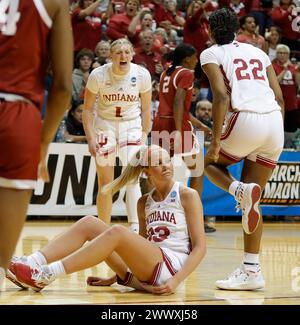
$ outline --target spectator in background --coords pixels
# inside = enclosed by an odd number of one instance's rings
[[[158,27],[154,32],[154,38],[155,36],[154,42],[154,46],[153,44],[154,50],[158,51],[163,54],[169,53],[169,52],[175,48],[175,43],[176,45],[175,39],[174,39],[170,37],[169,36],[164,28]]]
[[[184,42],[192,45],[196,48],[198,56],[200,55],[202,51],[208,47],[209,39],[208,24],[208,20],[205,11],[212,8],[212,4],[211,1],[206,1],[204,4],[201,0],[197,0],[192,2],[188,10],[189,14],[186,20],[184,27],[183,34],[183,38]]]
[[[195,113],[196,107],[196,105],[199,99],[200,91],[200,83],[198,79],[195,79],[192,91],[192,99],[190,107],[190,113],[194,116],[196,117]]]
[[[89,0],[78,0],[78,6],[72,11],[72,25],[74,40],[74,46],[75,56],[81,49],[86,48],[94,51],[96,45],[101,39],[102,34],[101,27],[101,13],[96,11],[102,0],[95,0],[97,1]]]
[[[152,12],[148,9],[150,8],[142,8],[138,13],[132,20],[128,28],[128,35],[130,40],[135,48],[139,47],[140,45],[140,36],[139,38],[140,33],[146,30],[152,30],[153,24],[153,19]]]
[[[279,27],[281,28],[282,32],[282,36],[281,43],[285,44],[293,51],[299,51],[300,45],[300,33],[293,30],[293,26],[292,21],[296,18],[297,12],[293,11],[296,7],[292,0],[281,0],[280,5],[273,10],[272,15],[273,22]]]
[[[206,100],[199,100],[196,105],[195,114],[196,118],[204,124],[211,129],[212,129],[212,104],[210,101]],[[211,140],[211,134],[209,133],[205,133],[205,147],[206,145],[207,147]]]
[[[140,6],[140,1],[138,0],[125,0],[125,12],[123,13],[113,15],[110,19],[108,24],[107,35],[108,38],[113,41],[120,38],[127,37],[128,35],[128,28],[133,18],[136,16]]]
[[[198,120],[211,129],[212,127],[212,103],[207,100],[201,100],[196,103],[195,114],[195,116]],[[205,216],[204,219],[205,233],[211,233],[216,231],[215,225],[215,221],[216,217],[214,216]],[[206,132],[204,135],[204,147],[208,147],[209,144],[211,140],[211,133]],[[203,137],[201,133],[199,133],[199,129],[195,128],[195,133],[198,138],[199,143],[203,142]],[[201,195],[203,191],[203,175],[201,175],[201,186],[198,188]]]
[[[134,57],[134,63],[138,64],[143,66],[149,71],[152,78],[155,77],[159,78],[159,77],[163,70],[163,67],[161,61],[161,55],[157,52],[153,51],[154,37],[154,33],[150,30],[146,30],[142,32],[141,32],[139,36],[140,36],[140,40],[141,48],[137,49],[136,48],[136,53]]]
[[[246,13],[246,9],[244,4],[243,1],[239,0],[230,0],[229,4],[228,5],[229,9],[233,11],[237,16],[239,18],[243,17]]]
[[[160,12],[156,13],[155,18],[156,21],[159,26],[164,27],[165,24],[171,24],[171,28],[178,32],[178,36],[182,36],[182,32],[184,24],[185,24],[185,20],[182,16],[181,12],[176,8],[177,4],[176,0],[164,0],[163,3],[164,8]]]
[[[258,31],[260,35],[264,35],[266,29],[269,29],[272,25],[272,21],[271,14],[273,7],[273,0],[248,0],[249,9],[250,13],[255,19],[259,29]]]
[[[72,80],[72,100],[78,101],[81,99],[83,99],[85,86],[90,73],[90,70],[93,62],[94,56],[93,52],[91,50],[87,49],[83,49],[77,54],[76,59],[76,64],[78,68],[73,69]]]
[[[73,101],[72,104],[71,108],[69,110],[65,119],[66,128],[65,135],[65,140],[68,142],[82,143],[86,142],[86,138],[83,126],[82,120],[83,104],[83,100],[79,100],[81,101]]]
[[[284,147],[288,148],[293,146],[294,135],[298,127],[298,120],[297,122],[298,115],[297,88],[300,87],[300,79],[299,64],[296,66],[290,62],[290,51],[289,47],[283,44],[279,44],[276,49],[277,53],[277,56],[273,63],[273,66],[277,76],[278,81],[282,90],[285,107],[284,123],[285,139]]]
[[[251,15],[244,15],[240,20],[240,26],[242,30],[240,34],[237,36],[236,40],[243,43],[247,43],[259,48],[264,51],[266,52],[266,45],[265,41],[263,37],[257,33],[257,23],[255,17]]]
[[[100,41],[97,45],[95,49],[96,58],[92,66],[93,69],[103,65],[111,61],[109,60],[110,54],[110,43],[106,41]]]
[[[267,53],[269,57],[271,62],[276,58],[276,48],[280,41],[281,37],[281,35],[278,28],[276,26],[272,26],[268,32],[267,30],[265,35],[266,43]]]

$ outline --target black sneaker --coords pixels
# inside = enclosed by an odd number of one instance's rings
[[[205,233],[211,233],[216,231],[217,230],[213,227],[212,227],[205,223],[204,226],[205,229]]]

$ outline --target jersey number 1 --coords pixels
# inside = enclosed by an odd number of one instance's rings
[[[19,2],[19,0],[1,0],[0,3],[0,32],[4,35],[9,36],[14,36],[17,30],[17,22],[19,21],[20,17],[20,12],[18,12]]]
[[[238,66],[235,71],[236,76],[238,81],[239,80],[250,80],[251,78],[251,73],[254,80],[265,80],[265,76],[261,73],[263,69],[263,66],[261,61],[257,59],[250,59],[249,64],[244,60],[239,58],[233,61],[234,64]],[[249,69],[249,65],[253,68],[251,69],[250,67]]]

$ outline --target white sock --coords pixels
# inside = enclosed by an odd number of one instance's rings
[[[1,292],[2,288],[4,282],[5,276],[5,271],[1,266],[0,268],[0,290]]]
[[[235,193],[237,188],[241,182],[237,181],[234,181],[230,184],[229,189],[229,193],[235,197]]]
[[[247,272],[248,271],[255,272],[255,273],[260,271],[260,267],[259,254],[246,253],[245,251],[244,255],[244,259],[243,264]]]
[[[65,269],[63,265],[62,261],[57,261],[52,263],[48,266],[50,271],[50,272],[54,274],[55,278],[60,276],[61,275],[65,275],[66,273]]]
[[[139,223],[133,222],[132,221],[129,225],[129,229],[134,232],[139,233]]]
[[[40,266],[42,265],[46,265],[47,263],[47,261],[44,255],[39,251],[38,251],[34,253],[29,256],[28,255],[28,260],[31,265],[32,263],[32,262]]]
[[[137,204],[138,201],[141,196],[141,192],[139,183],[135,183],[133,184],[127,184],[126,189],[126,209],[129,223],[138,223]]]

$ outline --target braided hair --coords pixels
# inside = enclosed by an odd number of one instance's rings
[[[211,32],[215,40],[218,45],[222,45],[231,43],[235,37],[235,32],[238,30],[239,26],[238,20],[236,14],[232,11],[226,8],[221,9],[216,11],[211,14],[209,18],[209,23]]]
[[[192,45],[184,43],[179,44],[172,53],[170,57],[170,58],[172,62],[171,66],[168,68],[166,72],[167,76],[170,76],[174,70],[175,70],[176,66],[181,65],[182,61],[187,57],[190,57],[196,53],[196,50]]]

